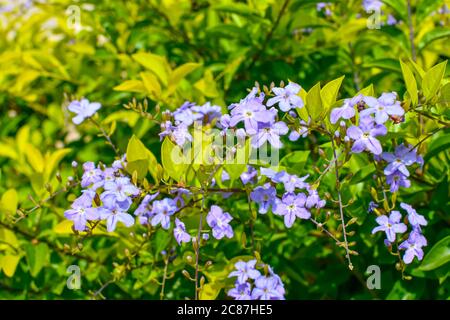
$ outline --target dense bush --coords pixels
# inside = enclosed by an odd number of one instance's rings
[[[448,299],[450,236],[448,208],[450,100],[449,69],[446,62],[450,53],[449,1],[406,0],[318,2],[313,0],[209,1],[160,0],[142,1],[26,1],[0,2],[0,200],[0,297],[18,299],[94,298],[173,299],[195,298],[294,299]],[[366,283],[375,265],[381,269],[380,289],[371,289]],[[254,158],[256,149],[264,154],[266,146],[270,156]],[[79,266],[82,284],[75,280]]]

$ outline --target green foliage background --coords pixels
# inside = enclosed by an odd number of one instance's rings
[[[350,97],[372,84],[377,95],[387,91],[398,91],[407,107],[416,105],[411,88],[416,82],[421,94],[415,98],[430,105],[424,112],[433,116],[419,121],[417,112],[408,113],[406,122],[391,138],[399,138],[415,144],[432,132],[419,149],[425,156],[425,169],[414,172],[411,189],[402,189],[398,197],[412,205],[430,221],[424,232],[429,242],[423,263],[415,262],[405,270],[412,280],[403,280],[395,265],[397,261],[384,247],[381,235],[371,236],[375,216],[367,213],[375,169],[363,156],[354,156],[341,177],[353,172],[342,186],[347,218],[356,217],[358,221],[348,228],[356,233],[351,238],[359,255],[353,257],[354,271],[348,271],[343,250],[313,226],[302,222],[287,231],[279,221],[268,216],[259,217],[255,226],[256,238],[262,260],[271,265],[284,281],[288,299],[445,299],[449,298],[450,247],[448,187],[449,175],[449,67],[443,69],[443,77],[432,78],[437,90],[428,89],[423,80],[427,70],[449,58],[450,44],[449,15],[435,13],[446,1],[412,0],[412,17],[408,18],[407,0],[385,0],[381,20],[385,22],[388,12],[403,22],[398,25],[369,29],[366,21],[374,17],[362,10],[361,1],[331,1],[333,14],[329,16],[316,12],[316,0],[257,0],[239,1],[217,0],[77,1],[56,0],[43,3],[35,1],[28,7],[14,1],[1,1],[0,19],[0,299],[69,299],[108,298],[159,299],[165,264],[160,252],[175,246],[171,232],[159,230],[149,239],[141,235],[148,230],[142,227],[120,228],[110,235],[100,229],[87,237],[74,235],[63,214],[80,190],[61,191],[72,172],[71,160],[111,163],[116,156],[91,123],[75,127],[66,108],[68,99],[84,97],[103,103],[98,119],[108,130],[119,149],[124,153],[133,134],[142,141],[161,164],[159,129],[145,114],[122,107],[134,97],[139,103],[148,98],[148,114],[160,109],[175,109],[187,100],[203,103],[209,101],[224,107],[241,99],[257,80],[262,85],[290,80],[300,84],[307,91],[320,81],[322,85],[345,75],[338,98]],[[201,263],[213,260],[213,266],[202,271],[207,284],[202,291],[201,298],[223,298],[232,281],[226,279],[235,257],[253,255],[249,242],[243,235],[248,229],[248,205],[245,199],[231,198],[222,203],[242,223],[235,226],[236,236],[232,241],[214,241],[202,248]],[[321,135],[311,135],[287,146],[282,150],[283,163],[298,175],[315,174],[314,167],[324,168],[319,149],[330,155],[330,145]],[[169,265],[164,295],[168,299],[193,298],[194,284],[183,276],[182,269],[192,273],[193,249],[188,245],[176,249],[176,255]],[[374,264],[381,266],[381,290],[367,290],[365,268]],[[69,290],[66,285],[68,265],[80,265],[82,277],[81,290]],[[332,174],[321,182],[320,192],[333,194],[335,179]],[[194,229],[198,218],[193,211],[186,227]],[[79,9],[81,28],[73,26]],[[2,10],[10,3],[17,3],[12,11]],[[399,57],[410,72],[404,76]]]

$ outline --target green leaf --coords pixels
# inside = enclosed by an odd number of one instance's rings
[[[152,152],[134,135],[133,135],[128,144],[127,149],[127,171],[131,174],[136,170],[139,179],[143,179],[149,171],[153,178],[155,182],[158,182],[158,163],[156,158]]]
[[[424,49],[430,44],[434,41],[443,38],[450,37],[450,28],[446,28],[442,27],[443,28],[435,28],[424,35],[419,42],[418,48],[419,50],[420,51]]]
[[[360,94],[366,96],[374,96],[374,91],[373,84],[371,84],[366,87],[360,90],[357,94],[358,95]]]
[[[223,284],[216,282],[212,283],[208,283],[204,284],[200,292],[199,296],[200,300],[215,300],[219,294],[221,289],[223,288]]]
[[[16,213],[18,205],[18,195],[15,189],[9,189],[2,195],[0,203],[1,205],[0,207],[1,211],[7,213],[5,214],[13,215]]]
[[[280,165],[292,170],[293,173],[297,173],[302,172],[303,169],[308,158],[310,154],[310,150],[299,150],[290,153],[283,157],[280,162]]]
[[[419,268],[420,270],[427,271],[433,270],[449,262],[450,260],[450,234],[436,243],[426,255],[423,260]]]
[[[6,254],[8,255],[0,256],[0,267],[3,271],[7,277],[13,277],[14,274],[16,270],[18,264],[21,258],[21,256],[20,255],[16,255]]]
[[[395,10],[399,16],[401,16],[403,21],[407,21],[408,12],[407,11],[406,1],[392,0],[383,0],[384,4],[385,3]]]
[[[400,60],[400,63],[405,83],[407,90],[412,102],[413,106],[416,106],[418,102],[418,95],[417,84],[413,73],[409,67],[409,66],[404,63]]]
[[[145,87],[142,81],[138,80],[129,80],[125,81],[119,85],[112,88],[116,91],[123,91],[130,92],[143,93],[147,92]]]
[[[48,256],[49,252],[48,247],[45,243],[40,243],[36,245],[29,244],[25,247],[26,256],[29,267],[30,274],[35,278],[48,261]]]
[[[35,147],[31,144],[27,144],[27,147],[25,151],[25,154],[29,163],[36,172],[43,172],[44,168],[44,160],[42,155],[40,151]]]
[[[320,93],[321,91],[320,83],[317,83],[316,85],[311,88],[307,94],[306,99],[306,105],[308,112],[308,113],[311,117],[313,121],[318,121],[320,117],[323,112],[321,97]]]
[[[321,98],[324,108],[324,112],[327,112],[336,101],[339,91],[340,87],[345,76],[336,79],[329,82],[322,88],[320,92]]]
[[[364,67],[362,68],[379,68],[385,70],[392,71],[396,72],[400,74],[401,71],[399,67],[398,62],[396,59],[386,58],[382,59],[379,59],[364,63],[362,66]]]
[[[425,155],[424,157],[424,161],[427,162],[441,152],[449,149],[450,147],[450,134],[445,134],[437,137],[433,139],[429,145],[428,150]]]
[[[445,72],[447,61],[445,61],[428,70],[425,75],[422,81],[422,87],[425,98],[429,100],[434,97],[439,89]]]
[[[205,73],[204,78],[201,79],[194,84],[194,87],[198,90],[205,96],[209,98],[214,98],[219,96],[219,93],[217,89],[216,82],[211,71],[208,69]]]
[[[163,85],[166,86],[168,85],[168,76],[170,72],[170,68],[167,62],[165,57],[149,53],[141,52],[133,55],[132,58],[154,74],[156,75]]]
[[[419,0],[418,3],[416,13],[416,20],[419,24],[427,18],[432,12],[437,11],[438,8],[442,6],[444,0]]]
[[[60,162],[67,154],[71,152],[71,148],[63,148],[65,149],[61,149],[54,151],[51,155],[46,161],[44,176],[45,176],[44,181],[49,181],[51,175],[54,173],[58,166]]]
[[[168,94],[170,94],[174,92],[181,80],[185,78],[188,74],[192,72],[201,66],[202,64],[198,63],[194,63],[190,62],[191,63],[186,63],[178,67],[171,73],[170,78],[168,89]]]
[[[157,100],[161,95],[161,87],[158,81],[158,80],[152,73],[148,72],[141,72],[140,75],[147,93],[149,94],[149,96]]]
[[[161,159],[163,167],[166,173],[172,178],[176,181],[184,180],[184,176],[188,167],[188,164],[185,157],[182,152],[182,150],[179,146],[174,144],[170,139],[166,137],[162,143],[161,152]]]
[[[442,87],[441,92],[441,96],[439,102],[443,104],[446,108],[450,107],[450,83],[448,83]]]

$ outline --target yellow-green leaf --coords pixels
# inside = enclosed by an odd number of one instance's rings
[[[336,101],[339,91],[340,87],[345,76],[341,76],[341,77],[336,79],[329,82],[321,89],[320,94],[324,109],[325,109],[324,112],[327,112]]]
[[[161,152],[161,159],[164,170],[170,177],[177,181],[184,180],[183,178],[186,172],[188,165],[180,147],[174,144],[170,139],[166,137],[162,143]]]
[[[219,294],[221,289],[223,288],[223,284],[217,283],[218,282],[214,283],[210,283],[204,284],[201,291],[200,292],[199,296],[200,300],[215,300]]]
[[[13,255],[7,254],[9,255],[0,256],[0,267],[8,278],[13,276],[15,272],[21,257],[20,255]]]
[[[321,115],[323,110],[320,92],[321,92],[320,82],[316,84],[316,85],[311,88],[307,94],[306,99],[306,105],[308,112],[308,113],[314,121],[319,120],[320,116]]]
[[[413,106],[416,106],[418,102],[418,97],[417,84],[413,73],[409,67],[409,66],[404,63],[400,60],[400,63],[407,91],[411,99]]]
[[[157,79],[152,73],[148,72],[141,72],[140,75],[142,79],[146,91],[151,97],[158,98],[161,96],[161,88],[160,84]]]
[[[44,161],[43,157],[41,153],[36,147],[31,144],[27,144],[27,147],[25,151],[25,154],[27,158],[28,162],[36,172],[43,172],[44,168]]]
[[[13,215],[16,213],[18,205],[18,195],[15,189],[9,189],[2,195],[1,200],[1,211],[4,211],[6,214]]]
[[[127,150],[126,155],[127,153],[127,171],[131,174],[136,171],[137,173],[138,179],[143,179],[146,175],[149,167],[148,152],[150,152],[140,140],[134,135],[133,135],[128,143]]]
[[[434,97],[439,89],[445,72],[447,61],[445,61],[428,70],[423,78],[422,83],[422,87],[425,98],[429,100]]]
[[[146,91],[146,89],[142,81],[138,80],[128,80],[126,81],[125,81],[119,85],[114,87],[113,89],[117,91],[135,92],[140,93],[145,93]]]
[[[170,68],[167,62],[165,57],[149,53],[142,52],[132,55],[133,59],[139,63],[158,77],[158,78],[165,87],[168,83],[168,75],[170,71]]]
[[[44,180],[47,181],[49,180],[51,175],[52,175],[58,166],[60,162],[71,150],[70,148],[63,148],[65,149],[61,149],[54,151],[46,161],[45,168],[45,176]]]
[[[182,79],[186,77],[187,75],[195,70],[201,66],[201,64],[199,63],[194,63],[190,62],[182,65],[178,67],[171,73],[170,78],[168,90],[168,94],[170,94],[175,91],[175,90]]]

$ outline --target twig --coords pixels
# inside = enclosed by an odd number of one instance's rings
[[[196,255],[195,270],[195,300],[198,300],[198,296],[199,290],[198,283],[199,263],[199,258],[200,240],[203,221],[204,206],[205,202],[206,195],[202,193],[202,201],[201,210],[198,229],[197,236],[195,255]]]
[[[335,160],[335,165],[336,185],[336,189],[338,194],[338,198],[340,215],[341,222],[343,231],[344,241],[346,253],[346,257],[348,262],[348,266],[350,270],[353,270],[353,266],[351,260],[349,252],[349,248],[348,244],[347,237],[345,222],[343,210],[342,199],[340,189],[339,173],[336,149],[334,141],[334,136],[330,135],[332,145],[333,153]]]
[[[116,155],[120,156],[120,154],[119,150],[112,141],[110,135],[106,133],[106,132],[102,126],[95,120],[91,117],[89,119],[100,131],[102,135],[107,141],[107,142],[112,148],[116,154]]]
[[[291,0],[285,0],[282,6],[274,23],[266,36],[266,37],[261,48],[253,57],[250,64],[248,69],[252,69],[254,65],[261,55],[265,50],[279,24],[281,19],[287,8],[290,1]]]
[[[416,61],[416,50],[414,42],[414,29],[413,25],[412,16],[411,1],[409,0],[407,0],[408,21],[409,33],[409,37],[411,49],[412,57],[413,60]]]

